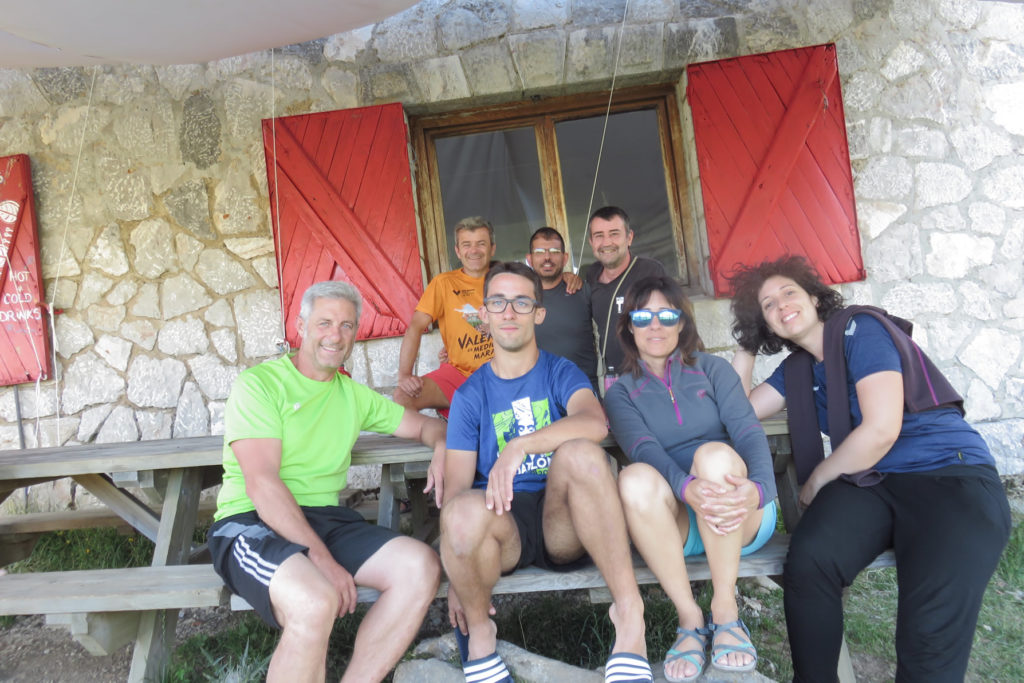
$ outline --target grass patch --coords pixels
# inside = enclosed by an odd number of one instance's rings
[[[150,564],[154,547],[151,541],[137,533],[124,534],[113,528],[56,531],[42,535],[30,556],[9,566],[8,570],[14,572],[41,572],[145,566]]]

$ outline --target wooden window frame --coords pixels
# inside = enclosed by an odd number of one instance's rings
[[[439,138],[531,126],[536,130],[542,187],[548,224],[557,230],[577,253],[581,245],[571,243],[562,190],[561,172],[555,135],[555,124],[562,121],[605,114],[608,109],[608,95],[608,91],[503,104],[444,113],[409,117],[423,251],[428,279],[453,267],[448,258],[448,228],[443,219],[439,176],[434,141]],[[684,164],[684,138],[676,83],[628,88],[615,91],[610,110],[614,113],[643,109],[655,109],[659,123],[659,134],[675,248],[681,262],[679,270],[689,292],[701,292],[699,245]]]

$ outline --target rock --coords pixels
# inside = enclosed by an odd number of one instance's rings
[[[221,126],[213,100],[207,92],[198,92],[191,95],[184,103],[180,133],[180,147],[183,160],[194,164],[199,169],[206,169],[220,158],[220,132]]]
[[[176,270],[177,261],[174,249],[170,224],[162,218],[156,218],[143,221],[131,232],[130,243],[134,249],[134,255],[133,263],[136,273],[147,279],[155,279],[168,270]]]
[[[117,443],[137,441],[139,434],[132,409],[125,406],[116,406],[103,424],[96,436],[95,443]]]
[[[169,356],[178,356],[202,353],[208,349],[209,343],[203,322],[189,315],[185,320],[173,320],[165,323],[158,334],[157,347],[161,352]]]
[[[61,410],[64,415],[74,414],[86,406],[104,403],[113,403],[122,396],[125,388],[125,380],[108,365],[102,361],[92,351],[86,351],[72,362],[64,376],[64,385]]]
[[[169,320],[183,314],[197,310],[210,304],[213,300],[202,286],[185,273],[164,280],[161,290],[161,302],[164,318]]]
[[[136,406],[145,407],[171,408],[177,405],[180,390],[186,375],[186,365],[180,361],[171,358],[157,359],[139,355],[132,363],[128,371],[128,385],[127,396]]]
[[[251,287],[256,283],[251,275],[234,259],[222,250],[212,249],[206,249],[200,254],[195,271],[203,283],[219,295],[227,294]]]
[[[209,413],[205,406],[203,397],[195,383],[186,381],[178,403],[173,424],[173,438],[181,438],[195,436],[203,436],[209,434]]]
[[[205,183],[200,180],[196,180],[183,183],[165,196],[164,202],[171,216],[177,224],[188,230],[194,235],[202,239],[212,239],[216,237],[211,225],[207,191]]]

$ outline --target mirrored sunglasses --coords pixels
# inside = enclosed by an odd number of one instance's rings
[[[682,312],[678,309],[663,309],[656,312],[646,309],[639,309],[630,312],[631,323],[636,327],[641,328],[648,327],[656,316],[659,322],[662,326],[672,326],[678,323]]]

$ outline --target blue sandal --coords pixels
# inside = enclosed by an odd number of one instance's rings
[[[707,628],[711,633],[712,640],[711,651],[711,663],[713,667],[721,671],[730,672],[748,672],[755,669],[758,658],[756,650],[750,639],[750,632],[741,619],[719,625],[709,622]],[[721,664],[717,660],[733,652],[738,652],[750,655],[753,659],[749,664],[742,666],[732,666]],[[739,642],[733,644],[715,643],[719,634],[727,634]]]
[[[706,661],[705,650],[710,632],[707,628],[703,627],[696,629],[687,629],[680,627],[676,629],[677,637],[672,647],[666,653],[664,663],[666,668],[664,673],[666,681],[670,683],[689,683],[698,679],[702,672]],[[697,672],[689,677],[672,677],[667,672],[667,664],[681,659],[685,660],[697,666]],[[687,638],[693,638],[700,642],[702,648],[681,651],[676,648]]]

